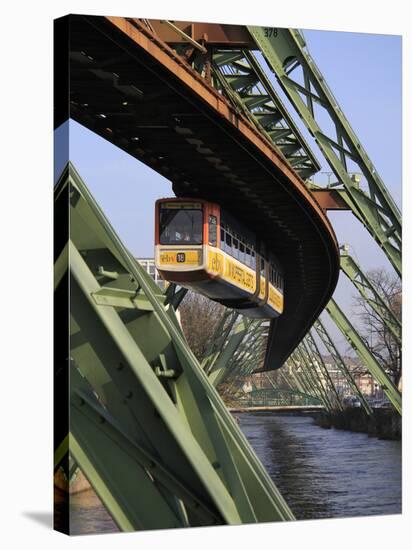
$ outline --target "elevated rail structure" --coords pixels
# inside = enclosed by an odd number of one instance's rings
[[[55,290],[56,294],[55,371],[55,469],[65,464],[70,472],[68,452],[84,473],[121,530],[147,529],[287,520],[293,519],[292,513],[262,466],[187,345],[173,307],[164,304],[166,296],[120,241],[74,168],[68,164],[55,189],[55,215],[62,222],[56,228]],[[71,227],[70,236],[62,230],[69,217]],[[70,305],[66,300],[70,286]],[[66,337],[70,322],[70,340]]]
[[[327,217],[302,180],[277,147],[237,108],[146,25],[141,20],[118,18],[70,16],[70,111],[68,115],[145,163],[172,181],[175,193],[179,196],[199,197],[219,203],[266,240],[268,247],[274,251],[284,270],[286,305],[284,314],[271,325],[264,369],[279,368],[302,338],[325,306],[336,286],[339,270],[339,260],[336,238]]]
[[[162,291],[124,247],[74,168],[69,164],[56,186],[55,288],[57,309],[65,310],[70,285],[70,344],[67,340],[68,312],[56,334],[56,414],[63,422],[55,423],[55,465],[72,473],[79,465],[121,530],[288,520],[294,517],[231,417],[216,389],[225,395],[240,394],[243,377],[255,372],[277,370],[280,387],[268,376],[268,389],[253,388],[254,402],[322,406],[329,412],[343,407],[314,336],[327,348],[367,414],[373,414],[318,316],[326,309],[400,413],[402,404],[399,391],[332,298],[341,268],[399,341],[401,327],[359,267],[345,255],[340,255],[335,235],[326,214],[328,209],[349,208],[371,233],[400,275],[401,223],[399,211],[307,51],[302,35],[295,30],[89,16],[72,16],[56,21],[56,128],[70,117],[171,180],[176,196],[197,197],[219,203],[264,240],[282,265],[285,282],[285,311],[276,321],[247,319],[229,309],[224,315],[200,365],[186,344],[176,312],[186,291],[172,284]],[[321,166],[287,109],[254,51],[260,51],[329,163],[337,179],[335,185],[323,190],[310,181]],[[321,129],[320,106],[333,122],[335,137]],[[362,190],[350,171],[355,163],[369,187]],[[71,220],[70,236],[59,222]]]

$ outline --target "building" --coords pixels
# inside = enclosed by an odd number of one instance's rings
[[[145,270],[154,280],[159,287],[163,290],[167,289],[168,284],[160,275],[155,266],[155,262],[154,258],[135,258],[139,263]]]

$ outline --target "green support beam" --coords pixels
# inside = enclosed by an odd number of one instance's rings
[[[401,344],[402,338],[402,328],[401,321],[395,315],[369,279],[356,262],[348,253],[346,249],[341,247],[340,261],[341,269],[358,290],[360,294],[366,302],[380,318],[396,340]]]
[[[236,406],[247,407],[289,407],[322,406],[319,400],[311,395],[298,392],[294,390],[289,390],[277,388],[262,388],[250,392],[245,396],[235,402]]]
[[[215,387],[224,380],[224,378],[227,372],[229,362],[233,357],[236,351],[247,334],[250,324],[246,318],[242,318],[236,326],[231,334],[225,347],[219,355],[208,374],[211,384]]]
[[[215,364],[223,350],[228,343],[229,337],[236,322],[238,320],[239,314],[235,311],[227,309],[220,320],[209,343],[208,347],[200,364],[208,376],[213,369]]]
[[[311,149],[293,120],[257,59],[251,51],[230,49],[230,51],[224,50],[213,50],[213,60],[215,85],[225,93],[232,101],[282,153],[297,173],[304,179],[308,179],[320,170],[320,165]]]
[[[388,375],[380,365],[356,330],[346,316],[333,299],[331,299],[326,307],[327,311],[335,323],[344,335],[375,380],[381,385],[383,390],[397,411],[402,414],[402,398],[400,393]]]
[[[267,375],[265,377],[268,381],[274,391],[274,392],[287,394],[294,395],[308,399],[312,401],[321,402],[317,398],[312,395],[305,392],[292,387],[286,388],[277,387],[276,385],[271,378],[268,373],[264,373]]]
[[[328,411],[332,412],[336,409],[332,400],[332,396],[328,390],[327,381],[321,372],[320,367],[317,363],[315,364],[309,350],[306,345],[305,340],[303,340],[297,349],[298,354],[305,367],[305,372],[311,381],[313,386],[318,390],[319,394],[323,397],[323,401]]]
[[[225,391],[226,396],[230,395],[232,392],[236,392],[241,384],[242,377],[246,375],[251,374],[256,370],[263,360],[267,341],[267,328],[262,320],[249,321],[249,329],[245,337],[236,351],[228,363],[225,373],[225,378],[220,380],[220,382],[226,381],[228,384]]]
[[[337,178],[339,184],[343,185],[351,201],[355,206],[355,212],[360,218],[372,236],[383,250],[399,276],[402,270],[401,253],[401,217],[400,212],[370,159],[329,88],[324,78],[307,49],[303,36],[299,31],[291,29],[270,29],[250,26],[248,29],[276,77],[280,85],[315,140]],[[359,184],[350,176],[348,166],[354,162],[366,179],[368,189],[364,191],[359,189]],[[334,129],[334,133],[326,129],[329,125]]]
[[[314,328],[326,349],[333,359],[333,363],[342,373],[349,386],[352,390],[354,394],[358,397],[363,408],[366,413],[370,416],[374,413],[373,412],[368,402],[358,387],[353,377],[345,363],[341,355],[337,349],[320,319],[319,317],[314,324]]]
[[[312,361],[316,361],[325,382],[325,385],[333,399],[333,401],[337,410],[343,410],[343,406],[340,398],[326,366],[322,356],[319,350],[315,340],[312,335],[310,330],[305,337],[304,343],[310,354]]]
[[[305,390],[303,382],[299,378],[293,367],[293,363],[292,363],[288,360],[287,364],[284,366],[288,368],[288,375],[292,378],[294,386],[294,390],[295,389],[302,393],[307,393]],[[287,381],[290,385],[291,381],[286,376],[284,373],[283,376]],[[281,372],[282,368],[278,371]]]
[[[295,366],[296,371],[304,381],[307,388],[306,394],[307,393],[317,397],[321,401],[328,412],[332,412],[332,407],[317,374],[313,372],[313,369],[309,358],[303,349],[299,346],[292,355],[291,358]]]
[[[114,519],[122,530],[194,525],[233,524],[294,519],[292,513],[187,345],[173,307],[165,302],[165,295],[122,244],[76,171],[69,164],[57,184],[55,211],[57,217],[70,210],[70,240],[62,245],[68,248],[68,270],[60,281],[70,276],[70,382],[72,411],[69,436],[56,443],[58,461],[68,448]],[[61,281],[55,291],[60,291]]]

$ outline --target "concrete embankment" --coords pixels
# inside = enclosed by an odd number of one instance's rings
[[[383,439],[387,439],[400,440],[402,436],[402,420],[400,415],[395,411],[391,409],[374,409],[374,416],[369,416],[360,408],[351,408],[340,412],[330,413],[322,412],[316,415],[315,419],[315,423],[320,426],[327,429],[333,427],[337,429],[348,430],[356,432],[362,432]]]

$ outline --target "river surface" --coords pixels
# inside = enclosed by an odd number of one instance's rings
[[[311,417],[268,413],[243,413],[237,415],[241,429],[295,515],[297,519],[333,518],[401,513],[401,441],[380,440],[361,433],[331,429],[323,429],[314,424]]]
[[[401,513],[401,441],[382,441],[364,434],[332,429],[323,429],[315,425],[311,417],[268,413],[242,413],[236,415],[242,430],[293,512],[297,519],[331,518]],[[115,532],[117,528],[95,494],[91,489],[71,497],[70,513],[72,534],[102,533]]]

